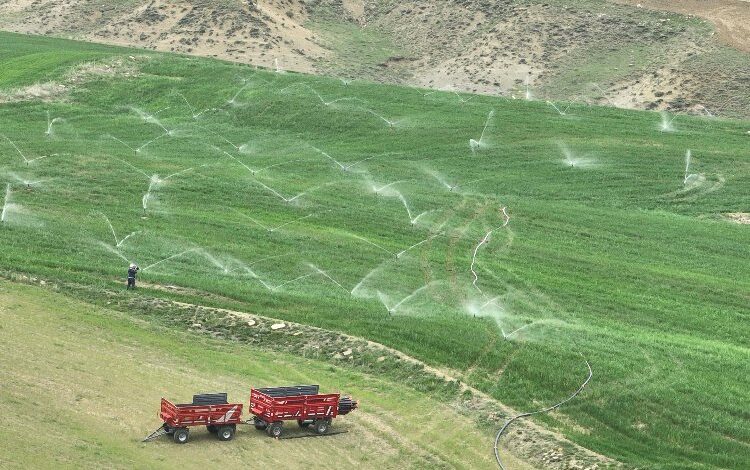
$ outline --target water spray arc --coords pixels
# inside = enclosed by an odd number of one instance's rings
[[[114,246],[118,248],[122,246],[124,242],[133,236],[141,232],[135,231],[126,236],[122,239],[118,239],[117,235],[113,226],[109,218],[105,214],[100,212],[100,215],[104,218],[108,225],[113,236],[115,244]]]
[[[485,134],[490,124],[492,119],[494,116],[495,111],[493,108],[489,113],[487,118],[482,132],[479,139],[480,140],[470,139],[469,144],[472,153],[476,153],[478,149],[479,149],[485,145],[484,140]]]
[[[405,249],[398,253],[396,253],[396,258],[399,258],[413,249],[418,247],[430,241],[439,236],[443,235],[445,232],[439,232]]]
[[[196,247],[170,256],[153,263],[141,269],[143,272],[161,264],[179,257],[186,255],[186,254],[198,251]]]
[[[1,214],[0,215],[0,223],[5,223],[10,203],[11,193],[11,185],[9,182],[6,186],[5,196],[4,197],[4,201]]]
[[[661,119],[660,130],[663,132],[674,132],[675,130],[673,126],[673,123],[677,116],[676,115],[670,118],[669,114],[664,111],[660,113]]]
[[[50,157],[52,155],[45,155],[30,159],[25,156],[25,155],[13,141],[4,134],[0,134],[0,137],[3,137],[6,141],[10,143],[16,151],[22,158],[27,166],[36,161]]]
[[[691,150],[688,149],[686,152],[685,159],[685,172],[683,184],[687,184],[689,176],[689,170],[691,162],[692,155]]]
[[[54,124],[59,123],[65,122],[65,119],[59,117],[53,118],[52,119],[49,111],[47,111],[47,129],[45,133],[45,135],[49,138],[51,138],[54,133],[53,128]]]
[[[563,110],[562,110],[552,102],[550,101],[546,101],[546,105],[547,104],[552,107],[557,111],[560,116],[566,116],[568,111],[572,105],[573,104],[568,104],[568,106]]]

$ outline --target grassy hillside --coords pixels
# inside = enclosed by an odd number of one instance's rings
[[[95,308],[37,288],[0,283],[1,315],[0,326],[0,361],[4,374],[0,405],[5,421],[0,437],[5,444],[0,459],[3,468],[175,468],[203,468],[218,462],[229,467],[248,463],[293,467],[324,461],[333,467],[423,468],[427,466],[462,468],[491,468],[493,461],[486,444],[491,436],[476,430],[470,419],[402,385],[286,355],[264,353],[248,347],[211,341],[197,335],[176,333],[137,322],[115,312]],[[311,439],[274,440],[250,426],[240,427],[234,442],[222,443],[201,428],[193,428],[188,446],[178,446],[167,437],[146,444],[139,441],[160,424],[156,416],[161,396],[182,401],[201,391],[228,391],[231,400],[247,403],[250,387],[309,382],[320,383],[323,389],[354,394],[362,403],[363,409],[334,421],[334,431],[348,431],[333,437]],[[295,426],[286,430],[288,436],[305,435]],[[441,424],[451,422],[450,429]]]
[[[121,289],[127,262],[139,262],[143,281],[155,287],[174,284],[200,293],[205,301],[366,337],[406,352],[433,365],[457,370],[464,380],[520,410],[535,409],[568,396],[586,376],[580,352],[594,366],[594,380],[585,394],[555,414],[537,419],[580,444],[634,466],[658,468],[747,467],[748,337],[748,227],[726,221],[722,214],[750,211],[747,121],[678,117],[663,131],[659,114],[573,105],[564,116],[547,104],[443,93],[270,72],[208,60],[112,50],[103,59],[99,45],[78,57],[90,63],[70,69],[67,51],[86,50],[84,45],[3,34],[1,82],[19,86],[32,56],[30,40],[67,52],[48,59],[49,80],[64,83],[66,93],[54,102],[22,101],[0,105],[0,160],[7,189],[1,234],[0,268],[111,289]]]
[[[220,58],[268,67],[335,76],[523,98],[527,92],[542,99],[570,100],[638,109],[656,109],[747,118],[750,95],[748,64],[750,11],[744,2],[733,0],[652,1],[622,0],[441,0],[428,2],[397,0],[266,0],[262,2],[185,0],[132,0],[114,3],[97,0],[6,0],[0,3],[0,28],[18,32],[42,34]],[[649,6],[684,13],[678,14],[649,10]]]

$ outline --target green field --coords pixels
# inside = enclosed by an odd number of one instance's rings
[[[176,468],[205,468],[220,462],[223,466],[272,465],[288,469],[322,461],[336,467],[423,468],[427,466],[466,468],[490,467],[493,461],[486,448],[491,433],[478,431],[471,420],[458,414],[449,407],[395,383],[287,355],[265,353],[240,345],[229,345],[194,335],[170,331],[127,318],[119,313],[95,308],[40,289],[3,282],[0,286],[0,353],[0,364],[5,372],[0,397],[0,410],[6,418],[0,436],[4,443],[0,459],[1,468]],[[161,424],[156,416],[161,396],[183,401],[200,391],[227,391],[231,400],[247,403],[250,386],[319,382],[324,389],[353,394],[364,407],[335,421],[332,431],[347,432],[326,438],[275,440],[249,426],[240,426],[234,442],[220,443],[204,429],[194,428],[187,446],[178,446],[166,437],[145,444],[139,441]],[[305,435],[295,426],[285,431],[287,437]],[[452,422],[450,430],[441,423]]]
[[[0,84],[5,90],[51,80],[66,84],[67,93],[54,102],[25,101],[0,104],[0,163],[8,190],[0,233],[0,269],[90,286],[103,292],[124,289],[123,276],[129,260],[139,263],[149,295],[165,295],[158,286],[175,285],[201,293],[206,304],[222,305],[364,337],[393,347],[435,366],[459,371],[463,380],[518,410],[536,409],[561,400],[578,387],[587,374],[582,355],[593,365],[594,379],[585,393],[555,414],[536,418],[575,442],[632,466],[655,468],[741,468],[750,466],[748,411],[750,392],[748,226],[726,222],[722,213],[750,212],[749,122],[676,116],[672,132],[661,132],[659,114],[573,105],[563,117],[547,104],[478,96],[468,101],[451,93],[426,94],[421,90],[262,71],[234,64],[0,33]],[[685,153],[693,152],[687,172]]]

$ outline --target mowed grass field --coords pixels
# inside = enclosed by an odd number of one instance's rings
[[[22,101],[0,104],[0,161],[7,190],[0,236],[0,266],[5,270],[121,290],[128,261],[139,263],[143,283],[186,287],[221,297],[251,311],[364,337],[398,349],[435,366],[459,370],[463,380],[519,410],[533,410],[561,400],[577,388],[586,376],[585,357],[594,368],[594,379],[583,395],[553,415],[535,418],[582,445],[630,465],[657,468],[740,468],[750,466],[748,415],[750,392],[748,226],[725,221],[724,213],[750,212],[750,122],[667,115],[670,131],[663,131],[659,114],[573,105],[563,115],[544,102],[510,101],[256,70],[235,64],[2,34],[0,84],[5,90],[47,81],[65,83],[67,92],[54,102]],[[34,58],[41,54],[48,59],[41,72]]]
[[[0,457],[1,468],[204,468],[219,465],[238,468],[249,464],[287,468],[321,464],[338,468],[492,468],[494,461],[486,446],[491,434],[476,430],[472,421],[443,404],[401,385],[316,362],[215,341],[196,335],[165,330],[116,312],[99,309],[38,288],[1,283],[0,365],[4,371],[0,402],[5,424],[0,432],[4,444]],[[250,387],[319,382],[323,390],[352,394],[363,403],[362,409],[336,420],[331,432],[347,431],[330,437],[275,440],[249,426],[240,426],[233,442],[220,442],[203,428],[193,428],[188,445],[177,445],[167,436],[148,443],[139,441],[161,424],[157,416],[161,396],[177,401],[189,401],[194,393],[226,391],[233,402],[248,403]],[[286,429],[287,437],[310,435],[295,425]],[[511,459],[512,464],[526,466]]]

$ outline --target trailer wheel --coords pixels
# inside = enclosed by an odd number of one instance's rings
[[[268,423],[256,417],[255,419],[254,417],[254,425],[257,430],[266,430],[268,426]]]
[[[164,423],[163,427],[165,431],[166,434],[170,435],[174,434],[174,428],[172,428],[166,423]]]
[[[217,436],[220,441],[228,441],[233,439],[235,432],[235,426],[231,425],[223,426],[218,428],[217,432]]]
[[[217,433],[218,430],[217,426],[213,425],[207,425],[206,427],[208,432],[211,433]]]
[[[324,434],[327,432],[330,425],[330,421],[325,419],[321,419],[323,420],[316,420],[314,424],[314,429],[316,433],[320,434]]]
[[[270,436],[275,438],[279,438],[282,434],[283,430],[282,426],[282,422],[275,422],[270,425],[267,429],[267,431]]]
[[[298,426],[301,428],[307,428],[309,427],[311,423],[303,420],[297,420]]]
[[[179,444],[184,444],[188,442],[189,436],[189,429],[185,428],[179,428],[174,430],[174,435],[173,437],[175,442]]]

